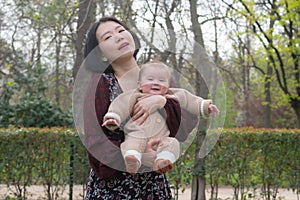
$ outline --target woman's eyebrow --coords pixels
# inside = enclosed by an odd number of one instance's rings
[[[110,33],[110,31],[107,31],[103,33],[100,37],[100,39],[104,39],[103,38],[105,35]]]

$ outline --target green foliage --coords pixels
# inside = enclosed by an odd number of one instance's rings
[[[29,195],[26,189],[29,186],[35,184],[43,185],[49,199],[56,199],[55,196],[59,195],[59,187],[64,186],[71,183],[69,177],[72,176],[74,180],[74,184],[86,184],[85,182],[90,168],[88,163],[85,149],[79,137],[74,130],[62,128],[41,129],[33,128],[23,128],[19,129],[0,129],[0,182],[19,189],[17,191],[14,195],[20,199],[25,199]],[[70,163],[77,167],[70,168]],[[76,151],[70,151],[71,146]],[[81,178],[85,176],[85,180]]]
[[[299,129],[264,129],[243,128],[239,129],[225,129],[218,142],[216,147],[208,156],[206,162],[206,168],[209,184],[231,185],[237,192],[235,196],[237,200],[239,196],[243,196],[249,193],[254,194],[256,189],[260,188],[262,196],[266,197],[271,194],[276,196],[279,188],[288,188],[299,192],[300,188],[300,167],[299,163],[300,155],[299,149],[300,133]]]
[[[32,127],[43,127],[64,126],[72,126],[72,115],[65,113],[55,104],[53,104],[44,98],[30,97],[23,99],[20,103],[15,106],[15,114],[12,123],[17,126]]]
[[[226,114],[223,114],[226,116],[224,124],[224,128],[232,128],[236,126],[236,122],[235,119],[236,119],[238,114],[236,109],[234,109],[234,98],[236,98],[236,93],[233,92],[233,90],[226,89]],[[224,112],[224,110],[222,109],[219,110],[222,112]]]
[[[19,102],[24,96],[35,96],[34,105],[38,104],[36,100],[42,99],[39,103],[46,102],[46,105],[55,106],[51,103],[54,99],[63,111],[70,109],[71,93],[72,95],[70,80],[73,63],[74,62],[72,54],[74,49],[72,35],[73,29],[69,30],[73,24],[76,13],[73,1],[27,1],[13,0],[2,4],[2,10],[6,10],[1,21],[1,30],[13,30],[8,27],[14,27],[13,42],[6,42],[7,36],[4,40],[0,38],[0,42],[3,47],[0,51],[0,55],[2,59],[0,63],[0,79],[4,81],[0,83],[0,101],[2,101],[2,90],[6,93],[10,83],[14,84],[14,90],[8,102],[1,102],[0,109],[4,108],[5,114],[0,113],[0,127],[7,127],[9,123],[15,124],[14,120],[10,114],[14,113],[15,105],[20,104],[18,109],[24,110],[21,104],[28,104],[29,100],[27,97],[26,102]],[[55,124],[62,125],[63,121]],[[50,97],[47,101],[45,97]],[[12,122],[7,122],[12,118]],[[55,66],[55,74],[53,72]]]
[[[222,185],[232,186],[236,191],[235,196],[256,196],[256,190],[260,190],[260,195],[265,197],[270,194],[274,195],[279,187],[291,189],[296,192],[300,190],[300,129],[271,129],[238,128],[234,129],[224,129],[215,147],[205,159],[206,182],[216,188]],[[48,194],[49,199],[58,193],[58,187],[70,184],[81,184],[85,185],[90,168],[85,149],[79,137],[74,129],[56,128],[45,128],[41,129],[35,128],[9,128],[0,130],[0,183],[9,185],[20,189],[14,195],[19,198],[28,195],[26,188],[31,185],[36,184],[43,185]],[[195,144],[192,144],[182,157],[176,162],[173,169],[167,173],[170,184],[177,194],[180,189],[186,185],[191,184],[192,176],[198,173],[193,171],[195,148]]]
[[[10,125],[26,127],[42,127],[65,126],[71,126],[73,121],[71,113],[66,113],[62,111],[60,107],[56,104],[52,103],[46,98],[44,94],[47,88],[44,81],[43,83],[43,78],[45,71],[45,67],[39,66],[34,68],[30,68],[30,66],[27,66],[27,70],[31,73],[21,76],[24,78],[20,79],[16,78],[16,80],[10,84],[6,83],[6,91],[4,92],[4,96],[0,100],[0,127],[7,127]],[[20,100],[14,100],[14,96],[21,96]]]
[[[224,129],[223,132],[213,150],[208,155],[205,160],[206,183],[213,188],[215,193],[210,196],[215,197],[218,187],[223,186],[233,186],[235,199],[242,199],[246,196],[252,196],[259,195],[266,200],[268,195],[277,195],[278,188],[287,188],[296,192],[300,190],[300,133],[300,129],[265,129],[243,128],[235,128],[231,129]],[[192,164],[194,161],[194,151],[191,147],[176,163],[174,169],[168,173],[168,177],[176,195],[180,185],[181,189],[185,184],[189,184],[193,174],[197,175],[202,172],[193,171]],[[260,192],[258,195],[256,190]]]
[[[0,127],[6,127],[10,124],[10,120],[13,116],[14,110],[9,104],[9,100],[11,97],[13,93],[11,88],[7,88],[6,91],[3,96],[0,100],[0,111],[1,109],[0,116]]]
[[[176,162],[173,169],[167,173],[167,175],[168,179],[171,184],[171,188],[175,191],[175,196],[177,196],[179,192],[180,189],[182,189],[181,192],[184,192],[185,188],[186,185],[191,184],[192,180],[192,174],[186,172],[192,171],[194,163],[193,160],[193,152],[195,152],[195,146],[193,143],[187,150]]]
[[[39,98],[36,96],[29,96],[23,98],[18,104],[14,105],[10,105],[4,101],[0,100],[0,106],[1,112],[0,117],[0,127],[7,127],[10,125],[26,127],[42,127],[65,126],[72,126],[73,121],[71,113],[64,113],[58,105],[52,103],[48,100],[44,98]]]
[[[230,13],[243,24],[245,20],[246,27],[252,27],[243,30],[242,36],[248,38],[252,36],[251,41],[255,38],[259,41],[259,48],[263,46],[265,56],[261,56],[257,59],[253,59],[253,53],[249,54],[254,67],[261,72],[270,75],[277,84],[274,88],[278,88],[282,91],[282,95],[278,96],[282,99],[286,99],[296,114],[298,125],[299,127],[299,120],[300,112],[299,105],[300,103],[299,98],[300,94],[299,85],[300,80],[299,71],[299,33],[298,29],[299,25],[299,9],[300,5],[299,1],[265,1],[262,3],[256,3],[259,1],[249,0],[245,1],[239,0],[234,2],[231,6],[233,13]],[[272,70],[268,72],[265,69],[266,65],[261,65],[262,61],[265,62],[267,61]],[[256,45],[251,45],[251,50],[248,45],[248,52],[256,52],[252,48]],[[241,33],[237,33],[237,35],[241,35]],[[247,42],[245,39],[245,45]],[[272,100],[274,98],[272,94]]]

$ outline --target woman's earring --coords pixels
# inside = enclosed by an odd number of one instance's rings
[[[105,62],[109,61],[108,60],[106,57],[102,57],[102,61]]]

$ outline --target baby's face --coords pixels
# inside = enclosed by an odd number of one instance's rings
[[[165,69],[156,67],[148,67],[145,69],[144,70],[140,80],[140,88],[143,94],[144,93],[157,95],[161,95],[166,94],[169,88],[169,77],[168,73]]]

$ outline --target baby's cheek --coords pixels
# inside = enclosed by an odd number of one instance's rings
[[[170,87],[165,86],[161,86],[161,91],[163,94],[167,93],[167,92],[169,88]]]
[[[144,84],[143,83],[142,88],[143,93],[151,91],[150,90],[152,85],[150,84]]]

